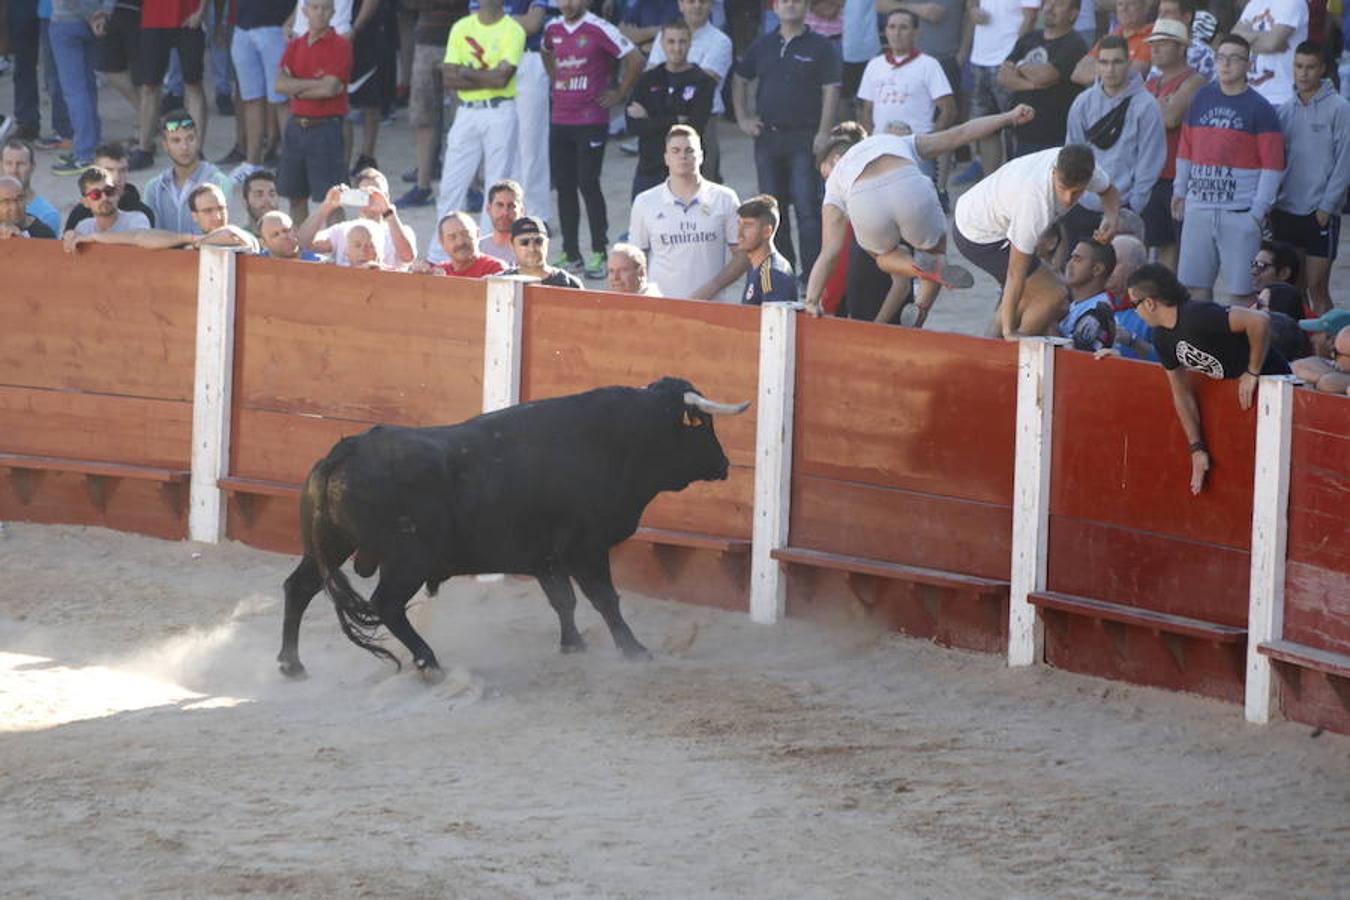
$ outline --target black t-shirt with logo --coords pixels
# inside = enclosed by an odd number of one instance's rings
[[[1199,372],[1216,379],[1236,379],[1247,370],[1250,348],[1246,333],[1234,333],[1229,327],[1229,308],[1213,302],[1189,300],[1179,305],[1177,322],[1174,328],[1153,327],[1153,343],[1161,363],[1168,371],[1180,367]],[[1288,364],[1272,347],[1267,353],[1261,374],[1288,374]]]
[[[1054,66],[1060,74],[1060,81],[1047,88],[1012,93],[1014,102],[1030,105],[1037,112],[1033,121],[1014,130],[1018,141],[1047,147],[1062,145],[1065,139],[1067,114],[1071,105],[1082,88],[1071,81],[1071,75],[1078,62],[1087,54],[1088,48],[1080,35],[1072,30],[1059,38],[1047,39],[1043,30],[1037,29],[1019,38],[1006,60],[1016,65],[1023,63],[1048,63]]]

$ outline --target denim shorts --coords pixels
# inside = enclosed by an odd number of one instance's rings
[[[276,80],[287,41],[281,26],[246,29],[235,28],[231,48],[231,57],[236,73],[241,100],[252,101],[263,99],[265,94],[269,103],[280,104],[289,101],[287,96],[276,91]]]

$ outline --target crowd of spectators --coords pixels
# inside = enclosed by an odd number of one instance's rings
[[[1334,67],[1343,32],[1321,0],[1259,0],[1197,8],[1194,0],[773,0],[767,5],[722,0],[555,0],[302,0],[295,5],[254,0],[7,0],[14,108],[0,123],[0,237],[62,237],[71,251],[89,242],[164,248],[214,244],[286,259],[459,278],[516,272],[573,288],[585,277],[631,293],[749,303],[797,301],[822,250],[823,177],[840,157],[826,152],[842,119],[858,132],[916,137],[911,162],[935,188],[958,251],[1000,283],[991,335],[1057,334],[1084,348],[1160,360],[1166,366],[1243,379],[1287,364],[1318,389],[1345,390],[1330,277],[1350,178],[1350,107]],[[819,306],[832,313],[897,324],[915,289],[858,244],[853,222],[828,240]],[[375,158],[382,117],[400,102],[408,106],[418,162],[397,198]],[[602,188],[605,148],[623,130],[637,156],[627,215],[612,216]],[[751,138],[756,197],[723,183],[722,118]],[[96,80],[101,78],[135,110],[136,135],[121,143],[103,139]],[[31,190],[32,171],[45,151],[57,151],[51,171],[75,177],[69,216]],[[237,146],[215,164],[201,154],[213,109],[234,117]],[[435,205],[436,233],[416,235],[399,210]],[[1025,108],[1003,131],[961,131],[964,122]],[[153,167],[158,156],[168,164],[137,190],[128,174]],[[243,201],[247,224],[229,224],[230,197]],[[40,80],[49,94],[50,130],[41,128]]]

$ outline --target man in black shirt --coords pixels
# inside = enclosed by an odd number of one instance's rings
[[[518,265],[504,271],[502,275],[523,275],[538,278],[543,285],[581,289],[585,288],[582,282],[565,270],[548,265],[548,227],[541,219],[531,216],[521,216],[511,226],[511,243]]]
[[[94,166],[106,170],[111,177],[109,186],[116,187],[120,190],[117,208],[124,212],[140,212],[147,217],[150,227],[155,227],[155,218],[153,212],[143,203],[136,187],[127,180],[129,169],[129,161],[127,153],[120,143],[107,143],[97,147],[94,152]],[[72,209],[65,222],[63,232],[73,230],[78,223],[92,216],[92,212],[83,203],[77,203]]]
[[[688,23],[681,19],[667,24],[661,31],[660,39],[666,59],[663,64],[647,70],[639,77],[626,110],[628,130],[639,137],[639,154],[632,187],[632,198],[665,180],[667,173],[664,157],[666,136],[673,124],[687,124],[697,132],[701,141],[708,123],[717,86],[717,79],[687,61],[692,35]]]
[[[1191,493],[1199,494],[1211,463],[1193,385],[1186,370],[1197,371],[1216,379],[1238,379],[1238,399],[1242,409],[1250,409],[1260,375],[1288,374],[1290,370],[1285,360],[1270,349],[1269,317],[1260,310],[1223,306],[1212,302],[1192,300],[1171,269],[1155,262],[1138,268],[1127,282],[1129,302],[1152,329],[1152,340],[1171,387],[1175,409],[1188,441],[1192,470]]]
[[[774,11],[779,18],[780,28],[756,39],[736,64],[732,98],[739,127],[754,140],[754,154],[759,190],[776,198],[783,219],[774,239],[777,248],[805,279],[810,273],[821,247],[821,184],[813,153],[825,143],[834,124],[843,67],[838,49],[826,38],[814,32],[805,24],[806,0],[774,0]],[[799,259],[793,249],[787,208],[794,209],[798,229]],[[749,84],[755,82],[754,105],[751,109]]]
[[[1075,98],[1082,89],[1070,80],[1075,66],[1089,49],[1073,27],[1079,12],[1080,0],[1046,0],[1042,7],[1045,28],[1029,32],[1019,38],[998,73],[998,84],[1013,92],[1013,102],[1031,106],[1037,115],[1029,122],[1014,129],[1015,147],[1014,156],[1021,156],[1051,147],[1062,146],[1066,141],[1066,116]]]

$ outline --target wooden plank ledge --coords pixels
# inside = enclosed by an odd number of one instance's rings
[[[751,540],[745,539],[731,538],[700,533],[644,527],[639,527],[630,539],[653,544],[712,550],[729,555],[748,555],[751,549]]]
[[[68,472],[97,477],[112,478],[126,478],[171,484],[186,484],[190,479],[190,470],[140,465],[10,453],[0,453],[0,467],[22,470]]]
[[[1350,679],[1350,655],[1321,649],[1287,640],[1276,640],[1259,644],[1257,648],[1258,652],[1275,660],[1342,678]]]
[[[1201,639],[1218,644],[1238,644],[1245,640],[1247,633],[1246,629],[1104,601],[1056,592],[1031,592],[1027,598],[1031,604],[1093,619],[1143,627],[1151,630]]]
[[[298,498],[301,493],[301,486],[296,484],[262,479],[256,479],[233,476],[227,476],[217,480],[217,484],[221,490],[229,494],[240,494],[290,498]]]
[[[771,557],[781,562],[836,570],[856,574],[964,590],[972,590],[979,594],[991,594],[1006,593],[1009,588],[1009,581],[988,578],[873,559],[800,548],[786,547],[771,551]]]

